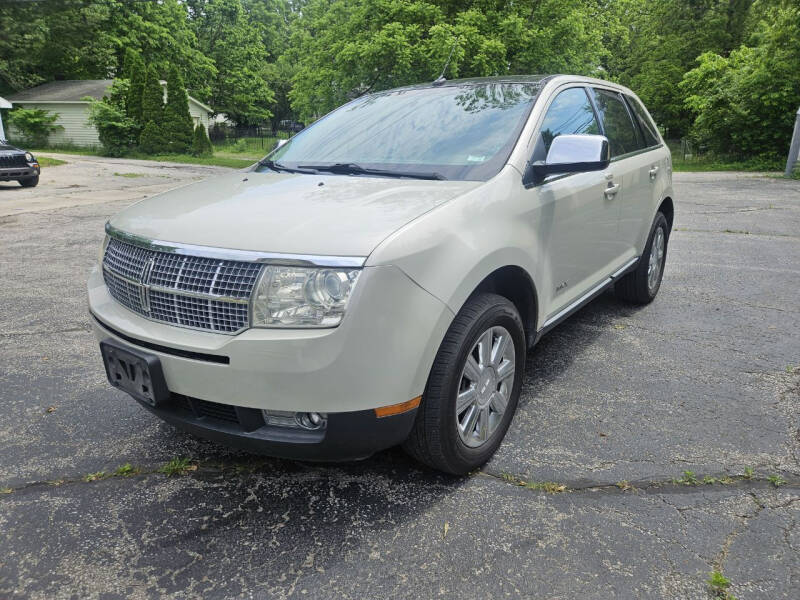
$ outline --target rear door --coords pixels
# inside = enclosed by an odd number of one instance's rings
[[[619,228],[617,238],[621,253],[627,262],[640,254],[639,242],[643,229],[643,222],[652,205],[652,194],[649,170],[651,166],[643,134],[622,94],[611,88],[593,87],[594,100],[604,133],[609,140],[611,152],[611,163],[608,170],[612,183],[622,185],[622,189],[615,199],[619,219]]]
[[[668,180],[669,156],[650,117],[639,100],[633,96],[625,94],[624,97],[640,134],[642,142],[641,153],[633,157],[633,166],[635,194],[633,198],[624,198],[621,209],[620,230],[621,238],[639,254],[643,248],[654,216],[654,211],[661,199],[662,194]]]

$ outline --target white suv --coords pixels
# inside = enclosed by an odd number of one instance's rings
[[[158,416],[192,433],[271,455],[324,460],[358,459],[400,443],[417,459],[449,473],[464,473],[486,462],[500,444],[516,411],[527,351],[550,329],[612,285],[621,299],[649,303],[659,290],[673,217],[670,155],[645,108],[629,89],[600,80],[560,75],[447,81],[361,96],[315,122],[251,169],[191,185],[139,202],[110,219],[100,261],[89,280],[89,303],[109,380]]]

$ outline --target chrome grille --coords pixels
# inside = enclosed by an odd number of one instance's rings
[[[112,297],[128,308],[151,319],[180,326],[226,333],[235,333],[248,325],[248,302],[261,269],[261,264],[171,253],[146,248],[110,237],[104,256],[103,265],[104,279]]]

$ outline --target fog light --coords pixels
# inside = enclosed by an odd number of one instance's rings
[[[327,422],[327,416],[325,413],[270,410],[263,409],[262,414],[266,425],[285,428],[316,430],[325,429]]]
[[[326,424],[326,415],[314,412],[309,412],[307,413],[297,413],[296,418],[297,422],[303,429],[316,430],[324,428]]]

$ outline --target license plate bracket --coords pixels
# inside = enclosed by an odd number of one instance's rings
[[[136,399],[153,407],[157,407],[168,400],[169,394],[160,361],[158,357],[120,344],[110,338],[100,342],[100,347],[107,376],[111,385],[127,393]]]

